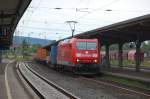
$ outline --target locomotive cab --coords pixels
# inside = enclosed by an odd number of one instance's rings
[[[75,45],[75,61],[76,67],[75,71],[76,69],[75,73],[78,74],[93,74],[93,73],[97,74],[99,71],[99,64],[100,60],[99,49],[98,40],[96,39],[77,39]]]
[[[63,41],[62,41],[58,44],[58,48],[57,53],[58,51],[57,58],[57,64],[59,67],[63,67],[65,69],[72,71],[76,74],[87,74],[85,75],[92,74],[90,75],[97,74],[99,71],[99,59],[100,61],[99,48],[100,48],[97,39],[84,39],[70,38],[72,39],[67,39]]]

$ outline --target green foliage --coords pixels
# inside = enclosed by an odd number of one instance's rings
[[[130,44],[131,43],[126,43],[124,44],[123,45],[123,50],[128,50],[135,49],[133,46],[131,49]],[[114,51],[118,50],[118,44],[114,44],[109,47],[110,51]],[[101,49],[101,51],[105,51],[105,46],[102,46]]]
[[[146,68],[150,68],[150,60],[149,59],[145,59],[144,62],[141,63],[141,67],[142,66]]]
[[[4,51],[3,57],[6,58],[12,59],[13,57],[13,59],[16,58],[18,60],[28,60],[32,59],[35,52],[37,48],[41,47],[41,45],[40,44],[30,45],[28,44],[26,40],[23,40],[22,44],[19,46],[15,48],[9,49],[11,50]]]
[[[38,47],[39,48],[42,46],[39,44],[35,44],[31,46],[30,45],[29,52],[31,53],[35,53]]]
[[[130,50],[135,49],[135,46],[129,43],[125,43],[123,46],[123,50]]]
[[[144,43],[142,43],[142,48],[143,48],[145,52],[149,52],[150,50],[150,41],[148,41],[147,45],[144,41]]]
[[[41,47],[41,45],[37,44],[33,45],[29,45],[25,40],[23,40],[21,48],[22,52],[22,55],[25,56],[32,56],[33,54],[34,53],[35,53],[37,48]]]
[[[134,67],[135,66],[135,62],[133,61],[127,60],[123,60],[123,66]],[[118,60],[113,59],[115,60],[110,60],[111,64],[114,65],[118,65]]]
[[[123,65],[126,66],[135,66],[135,61],[127,60],[123,60]]]
[[[26,56],[28,56],[29,53],[28,52],[29,45],[25,39],[24,39],[22,43],[22,53],[23,57]]]
[[[105,46],[102,46],[100,50],[103,51],[105,51]]]
[[[113,65],[118,65],[118,61],[116,60],[110,60],[110,63]]]
[[[118,44],[114,44],[112,45],[111,45],[109,49],[110,49],[110,51],[118,50]]]

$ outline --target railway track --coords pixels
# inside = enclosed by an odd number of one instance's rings
[[[53,81],[64,88],[65,88],[70,91],[69,92],[76,94],[79,98],[80,97],[84,99],[116,99],[150,99],[150,95],[145,93],[139,92],[135,90],[128,89],[128,86],[127,88],[121,85],[119,85],[119,86],[113,83],[101,80],[96,77],[92,78],[88,78],[81,76],[77,76],[73,77],[69,75],[71,74],[67,72],[60,72],[48,70],[49,68],[43,66],[43,67],[39,65],[39,67],[36,63],[34,66],[32,63],[25,63],[28,64],[30,66],[29,69],[34,70],[37,72],[38,72],[43,76],[50,80],[51,81]],[[73,89],[73,90],[72,90],[68,88],[70,87],[68,86],[66,87],[64,82],[63,84],[63,79],[64,81],[67,80],[67,85],[69,81],[70,83],[72,82],[73,87],[71,87]],[[101,90],[105,90],[104,93],[107,89],[108,91],[108,96],[107,94],[103,94],[99,91]],[[79,93],[75,91],[72,91],[75,90],[77,89],[81,92]],[[96,94],[102,94],[100,95],[101,97],[99,98],[94,98],[96,97],[100,97]],[[74,82],[81,82],[80,83],[80,85],[76,84]],[[94,96],[90,96],[91,95],[93,95],[90,93],[95,93]],[[59,76],[59,75],[62,75],[60,79]],[[69,79],[66,79],[66,77],[69,77]],[[53,75],[54,77],[56,79],[53,79]],[[68,80],[71,78],[71,81]],[[61,82],[62,84],[58,83]],[[81,86],[80,87],[80,88],[77,87]],[[89,91],[91,90],[92,92]],[[85,92],[86,94],[83,93]],[[88,97],[87,97],[85,96],[89,96]],[[91,98],[87,98],[89,97],[90,97]],[[85,85],[85,89],[84,87]],[[111,95],[112,93],[112,97]],[[28,69],[28,66],[27,67]],[[64,78],[65,76],[65,79]],[[91,89],[92,88],[94,89]],[[112,90],[114,91],[111,91]]]
[[[34,91],[41,99],[50,99],[50,98],[54,99],[55,97],[56,99],[81,99],[78,97],[72,94],[73,94],[65,90],[66,90],[56,84],[48,80],[49,80],[44,77],[38,74],[37,72],[30,68],[27,63],[19,63],[17,68],[18,68],[18,70],[27,83],[29,84],[29,85]],[[38,84],[36,85],[36,83],[34,83],[34,81],[35,79],[40,79],[36,81],[35,82],[38,82]],[[59,96],[48,96],[51,95],[49,93],[53,94],[52,93]],[[53,89],[53,90],[56,90],[54,92],[48,92]],[[30,78],[27,77],[33,76],[33,77],[31,77],[32,78],[32,80]],[[46,86],[46,88],[43,87],[42,86]],[[40,82],[42,86],[40,86]],[[39,86],[43,88],[39,88]],[[42,90],[42,89],[45,89],[45,90]],[[60,94],[58,94],[59,92]],[[51,87],[49,88],[49,87]],[[46,89],[47,88],[47,90]],[[51,89],[49,90],[49,89]],[[34,79],[34,80],[33,79]],[[33,81],[32,81],[33,80]],[[46,92],[47,91],[47,92]]]
[[[115,84],[110,83],[105,81],[96,80],[92,78],[81,77],[77,79],[91,81],[92,82],[103,85],[110,87],[116,88],[120,90],[122,90],[122,92],[127,92],[127,93],[140,95],[146,97],[146,99],[150,99],[150,94],[145,93],[134,90],[120,86],[119,86]]]

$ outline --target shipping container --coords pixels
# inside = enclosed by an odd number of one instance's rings
[[[35,56],[35,59],[42,62],[46,62],[47,58],[48,54],[49,55],[47,50],[42,48],[38,48]]]
[[[51,46],[50,57],[50,62],[52,65],[56,65],[57,63],[57,45],[53,45]]]

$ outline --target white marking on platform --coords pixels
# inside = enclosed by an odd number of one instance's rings
[[[5,84],[7,92],[7,95],[8,99],[12,99],[12,95],[11,94],[9,85],[7,75],[7,70],[8,66],[11,62],[7,64],[5,70]]]

